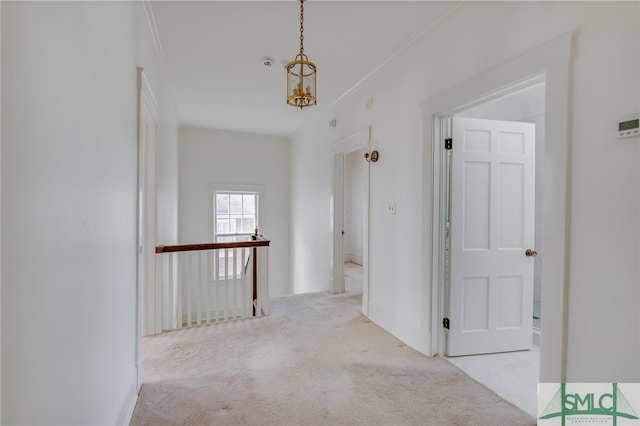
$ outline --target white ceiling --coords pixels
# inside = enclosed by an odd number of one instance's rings
[[[286,72],[279,64],[292,60],[299,51],[299,4],[298,0],[276,1],[153,1],[152,9],[169,74],[175,93],[179,119],[184,124],[212,128],[278,135],[289,135],[322,109],[332,104],[372,71],[409,43],[458,2],[408,1],[335,1],[317,0],[305,1],[304,28],[304,47],[306,55],[318,66],[317,87],[318,106],[301,110],[286,105]],[[266,68],[261,61],[263,57],[272,57],[274,64]]]

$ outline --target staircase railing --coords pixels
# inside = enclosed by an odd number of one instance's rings
[[[157,246],[156,274],[158,279],[162,280],[163,298],[163,330],[174,330],[194,326],[269,315],[268,278],[268,248],[271,241],[258,237],[249,241]]]

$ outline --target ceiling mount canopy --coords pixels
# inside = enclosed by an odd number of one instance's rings
[[[304,0],[300,0],[300,51],[293,61],[289,62],[286,67],[287,73],[287,104],[296,107],[302,108],[316,105],[316,65],[308,59],[304,52],[303,39],[304,41],[304,27],[303,23],[304,19]]]

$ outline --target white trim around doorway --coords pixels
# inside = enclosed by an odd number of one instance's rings
[[[359,130],[346,137],[332,143],[330,149],[332,160],[331,204],[330,202],[331,218],[330,226],[333,237],[331,264],[331,274],[329,282],[329,291],[333,293],[341,293],[345,291],[344,272],[344,248],[343,239],[344,219],[343,215],[344,209],[344,165],[346,155],[355,151],[360,151],[369,147],[371,127],[367,127]],[[363,285],[362,312],[364,316],[369,316],[369,195],[370,177],[369,162],[367,165],[363,191],[365,211],[363,217]]]
[[[423,312],[431,312],[427,319],[427,355],[442,354],[443,346],[442,317],[443,302],[441,293],[443,260],[439,254],[443,238],[441,230],[441,159],[443,150],[441,146],[441,119],[450,116],[456,112],[501,96],[540,81],[545,81],[546,132],[545,137],[545,189],[543,218],[544,228],[542,254],[544,261],[543,275],[542,322],[554,325],[546,328],[541,337],[540,382],[561,382],[566,380],[567,322],[570,241],[569,237],[570,189],[570,93],[571,63],[573,56],[573,32],[529,51],[518,57],[487,72],[481,74],[442,94],[428,99],[422,103],[423,134],[425,147],[423,151],[423,184],[425,189],[432,192],[426,195],[430,207],[426,208],[423,217],[423,227],[430,234],[424,250],[427,267],[423,284],[427,296],[423,300]]]

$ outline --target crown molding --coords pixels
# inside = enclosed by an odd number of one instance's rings
[[[362,78],[331,104],[329,108],[335,107],[341,103],[359,89],[367,84],[371,80],[383,69],[392,63],[401,55],[410,48],[418,41],[424,37],[445,21],[462,6],[465,2],[462,1],[455,4],[435,21],[429,25],[408,41],[391,55]]]
[[[142,0],[141,2],[144,10],[151,35],[154,45],[156,54],[162,65],[166,70],[166,62],[163,49],[152,8],[151,1],[149,0]]]

